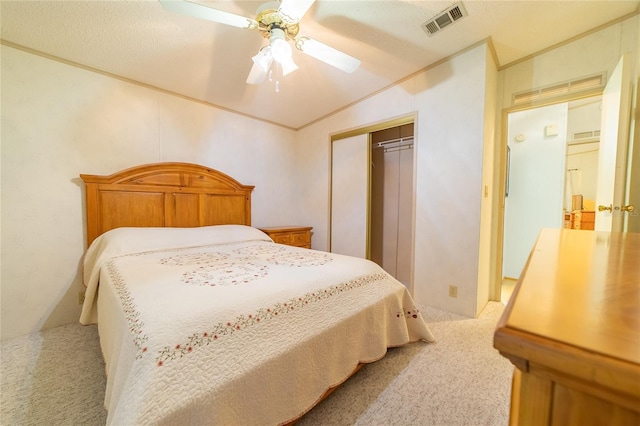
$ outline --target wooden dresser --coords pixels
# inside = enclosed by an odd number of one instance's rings
[[[564,228],[571,229],[594,230],[595,226],[595,211],[572,211],[574,212],[564,214]]]
[[[527,426],[544,425],[640,425],[640,234],[550,229],[545,229],[541,233],[495,332],[493,345],[516,366],[512,391],[510,424]]]
[[[311,249],[311,233],[312,227],[286,226],[282,227],[264,227],[259,229],[264,232],[277,243]]]

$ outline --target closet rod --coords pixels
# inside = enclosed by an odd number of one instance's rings
[[[413,144],[409,144],[405,145],[399,145],[391,147],[384,147],[384,153],[389,153],[404,150],[409,150],[413,149]]]
[[[412,144],[415,137],[411,136],[410,137],[400,138],[398,138],[390,140],[378,142],[376,144],[377,147],[382,147],[385,145],[395,143],[399,143],[401,144],[410,140]]]

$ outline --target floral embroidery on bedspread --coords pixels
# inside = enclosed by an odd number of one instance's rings
[[[143,353],[147,351],[145,344],[148,340],[148,336],[143,333],[144,322],[140,321],[140,314],[132,297],[125,284],[121,275],[115,266],[113,259],[106,264],[107,270],[113,281],[116,292],[121,301],[124,314],[127,322],[129,326],[129,330],[133,336],[133,341],[138,350],[136,359],[141,358]]]
[[[413,309],[404,311],[400,311],[396,313],[397,318],[403,317],[406,318],[413,319],[417,319],[420,314],[420,311],[416,308],[414,307]]]
[[[206,264],[210,264],[227,260],[230,256],[226,253],[214,252],[199,252],[195,253],[190,253],[178,255],[166,258],[160,259],[160,264],[172,266],[197,265]]]
[[[263,259],[268,262],[276,265],[294,267],[321,266],[331,262],[332,258],[326,253],[316,252],[303,249],[294,249],[271,244],[239,248],[232,252],[241,255],[255,256]]]
[[[249,282],[268,275],[268,266],[262,263],[253,262],[250,258],[242,258],[232,257],[225,253],[214,252],[210,253],[196,253],[182,254],[160,259],[159,263],[162,265],[173,266],[193,266],[193,269],[185,271],[182,275],[182,281],[185,283],[203,286],[232,285]]]
[[[179,343],[173,346],[167,346],[158,352],[156,359],[158,366],[162,366],[168,361],[181,358],[199,347],[205,346],[224,337],[245,329],[262,321],[271,319],[293,311],[311,303],[321,301],[346,291],[364,286],[390,277],[384,273],[363,276],[291,299],[287,302],[279,303],[267,308],[260,308],[256,313],[238,316],[235,320],[224,323],[219,323],[209,330],[193,334],[187,338],[185,342]]]
[[[160,259],[159,264],[170,266],[193,266],[193,268],[184,272],[181,279],[185,283],[203,286],[234,285],[248,283],[256,279],[266,277],[269,272],[268,264],[292,267],[322,266],[333,260],[328,254],[312,252],[307,250],[298,250],[276,246],[272,244],[266,244],[257,246],[243,247],[232,251],[236,256],[219,252],[205,252],[178,254]]]

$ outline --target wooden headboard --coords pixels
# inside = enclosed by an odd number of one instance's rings
[[[119,227],[192,227],[225,224],[251,225],[251,193],[254,187],[241,184],[224,173],[203,166],[187,163],[168,162],[143,165],[131,168],[106,176],[80,174],[86,186],[87,245],[104,232]]]

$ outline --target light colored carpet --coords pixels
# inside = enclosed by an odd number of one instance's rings
[[[423,308],[422,313],[438,341],[434,344],[416,343],[389,350],[384,359],[365,366],[324,401],[304,416],[296,425],[302,426],[321,425],[374,425],[495,426],[508,424],[510,386],[513,366],[492,347],[493,332],[504,307],[500,302],[490,302],[478,319],[471,319],[431,308]],[[103,425],[106,420],[106,412],[102,405],[106,380],[95,326],[69,325],[0,343],[0,425]]]
[[[96,326],[83,326],[79,324],[73,324],[2,342],[0,346],[0,424],[4,426],[25,425],[102,425],[106,423],[106,411],[103,407],[106,379],[104,375],[104,365],[100,351]]]

